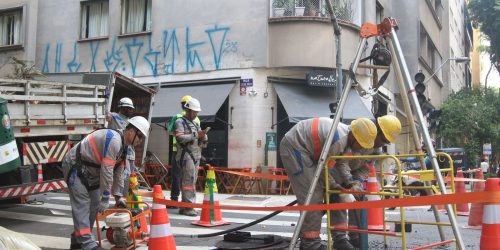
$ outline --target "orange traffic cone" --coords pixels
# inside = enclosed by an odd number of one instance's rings
[[[483,207],[483,203],[472,203],[471,205],[470,212],[470,216],[468,221],[468,225],[465,225],[464,228],[475,229],[481,229],[482,227]],[[480,181],[474,183],[474,192],[480,192],[484,191],[485,187],[485,186],[484,182]],[[483,173],[481,169],[477,169],[475,175],[476,179],[483,180],[484,180]]]
[[[469,216],[469,204],[467,203],[463,204],[462,202],[462,204],[458,204],[456,205],[457,215],[465,216]],[[464,193],[466,192],[465,187],[465,182],[462,180],[458,180],[457,182],[456,180],[455,193]],[[457,173],[456,178],[459,178],[463,179],[463,172],[462,170],[458,170]]]
[[[389,226],[384,227],[383,208],[367,208],[368,218],[368,230],[389,230]],[[375,167],[372,163],[368,165],[369,171],[367,186],[367,192],[379,192],[379,185],[377,180]],[[366,195],[368,201],[380,200],[380,195]]]
[[[500,211],[500,201],[497,201],[493,203],[484,203],[484,207],[482,231],[481,235],[480,244],[480,250],[493,249],[500,249],[500,213],[497,211]],[[488,178],[486,181],[485,190],[488,191],[500,191],[500,178]]]
[[[172,231],[170,224],[166,206],[164,205],[154,203],[156,199],[164,199],[164,195],[162,191],[161,185],[155,185],[153,192],[153,202],[151,222],[151,232],[149,242],[149,250],[175,250],[176,246]]]
[[[201,212],[200,220],[198,221],[192,222],[193,225],[197,225],[207,227],[211,227],[230,224],[230,223],[223,220],[220,209],[207,209],[203,208]],[[212,205],[219,206],[219,200],[217,194],[218,191],[217,188],[214,171],[212,167],[208,167],[205,185],[205,192],[203,204],[206,205]]]

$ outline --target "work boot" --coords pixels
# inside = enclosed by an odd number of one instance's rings
[[[195,217],[193,216],[198,216],[198,212],[196,210],[192,209],[181,208],[180,210],[179,208],[179,214],[184,214],[182,215],[190,216]]]
[[[338,240],[333,243],[333,245],[334,249],[339,250],[356,250],[356,248],[346,239],[348,238],[345,238]]]
[[[326,242],[319,239],[302,239],[300,245],[300,250],[327,250],[328,248],[327,244]]]
[[[70,244],[70,249],[73,250],[78,250],[82,249],[82,248],[81,244],[77,243],[72,243],[74,244]]]
[[[351,238],[350,240],[349,238],[349,242],[353,247],[357,248],[360,248],[361,246],[361,242],[360,238]]]

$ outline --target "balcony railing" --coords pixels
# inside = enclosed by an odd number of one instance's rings
[[[355,17],[360,5],[360,0],[272,0],[271,13],[271,17],[296,17],[300,16],[307,17],[329,17],[329,13],[327,9],[327,5],[326,1],[331,1],[336,17],[340,20],[353,23],[355,21]]]

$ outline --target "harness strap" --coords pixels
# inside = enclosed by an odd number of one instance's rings
[[[320,156],[321,150],[321,144],[319,134],[318,132],[319,128],[319,118],[317,117],[312,119],[312,123],[311,130],[313,142],[314,152],[314,160],[318,161]]]

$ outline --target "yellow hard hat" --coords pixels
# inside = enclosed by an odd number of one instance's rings
[[[369,119],[365,118],[359,118],[351,122],[350,127],[351,131],[353,134],[358,143],[364,148],[372,148],[377,135],[377,128],[375,124]]]
[[[401,130],[401,124],[398,118],[392,115],[387,115],[377,118],[377,120],[378,124],[383,133],[384,137],[390,142],[393,143],[396,141],[396,137],[400,134]]]
[[[181,103],[186,103],[189,99],[193,98],[189,95],[186,95],[181,98]]]

